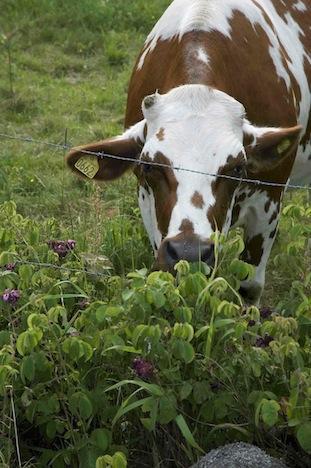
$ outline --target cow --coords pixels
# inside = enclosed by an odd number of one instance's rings
[[[111,181],[121,176],[131,168],[137,177],[139,189],[138,196],[142,218],[155,254],[155,264],[158,269],[173,270],[178,260],[201,261],[213,267],[214,260],[213,232],[227,233],[230,227],[240,226],[244,227],[245,247],[242,258],[254,266],[255,276],[241,283],[241,292],[246,302],[258,304],[264,286],[266,265],[277,231],[284,186],[290,181],[296,184],[311,184],[310,102],[311,70],[311,0],[173,0],[149,35],[135,65],[129,85],[124,134],[116,137],[74,148],[67,157],[67,163],[75,173],[100,181]],[[260,180],[268,185],[255,184],[251,181]],[[121,158],[112,159],[104,154]]]

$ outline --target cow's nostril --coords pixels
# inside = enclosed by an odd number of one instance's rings
[[[215,245],[211,244],[205,247],[204,248],[201,253],[201,261],[209,265],[210,266],[212,266],[214,262],[214,246]]]
[[[173,246],[171,242],[167,242],[166,247],[168,256],[169,256],[171,260],[177,261],[179,260],[179,256],[177,251]]]

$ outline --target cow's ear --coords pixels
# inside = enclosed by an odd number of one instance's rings
[[[296,151],[302,127],[300,126],[295,126],[290,128],[272,129],[270,128],[265,132],[261,130],[259,136],[255,134],[251,135],[250,133],[244,135],[245,140],[248,144],[245,145],[245,149],[248,161],[248,170],[252,173],[271,171],[279,165],[283,163],[285,159],[291,155]]]
[[[123,175],[129,169],[135,164],[134,160],[138,159],[144,143],[145,126],[144,122],[140,122],[127,131],[121,136],[96,142],[81,146],[72,148],[66,157],[66,161],[71,170],[78,175],[82,177],[99,181],[108,181],[116,179]]]

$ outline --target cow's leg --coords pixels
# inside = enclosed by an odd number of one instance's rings
[[[241,284],[240,292],[247,303],[258,305],[265,283],[265,272],[270,253],[276,236],[280,209],[280,203],[275,201],[270,200],[266,193],[262,193],[255,198],[251,197],[257,203],[247,203],[247,207],[245,211],[244,225],[245,243],[245,249],[242,255],[243,260],[253,265],[255,269],[255,276],[250,280],[243,281]]]

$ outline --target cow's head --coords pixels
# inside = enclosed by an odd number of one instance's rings
[[[144,223],[154,250],[159,268],[171,269],[181,258],[190,261],[201,260],[212,266],[214,259],[214,247],[211,238],[216,229],[225,233],[230,226],[235,198],[240,183],[239,179],[246,176],[254,178],[270,176],[296,150],[300,127],[282,129],[254,127],[246,121],[244,107],[225,93],[200,85],[186,85],[175,89],[164,95],[156,94],[146,97],[143,102],[144,119],[125,132],[122,136],[72,149],[67,158],[68,164],[76,173],[84,173],[96,180],[107,181],[120,177],[128,168],[133,168],[139,183],[139,203]],[[123,159],[92,156],[93,151],[109,154]],[[228,176],[235,179],[209,176],[200,173]],[[184,171],[177,168],[189,169]]]

